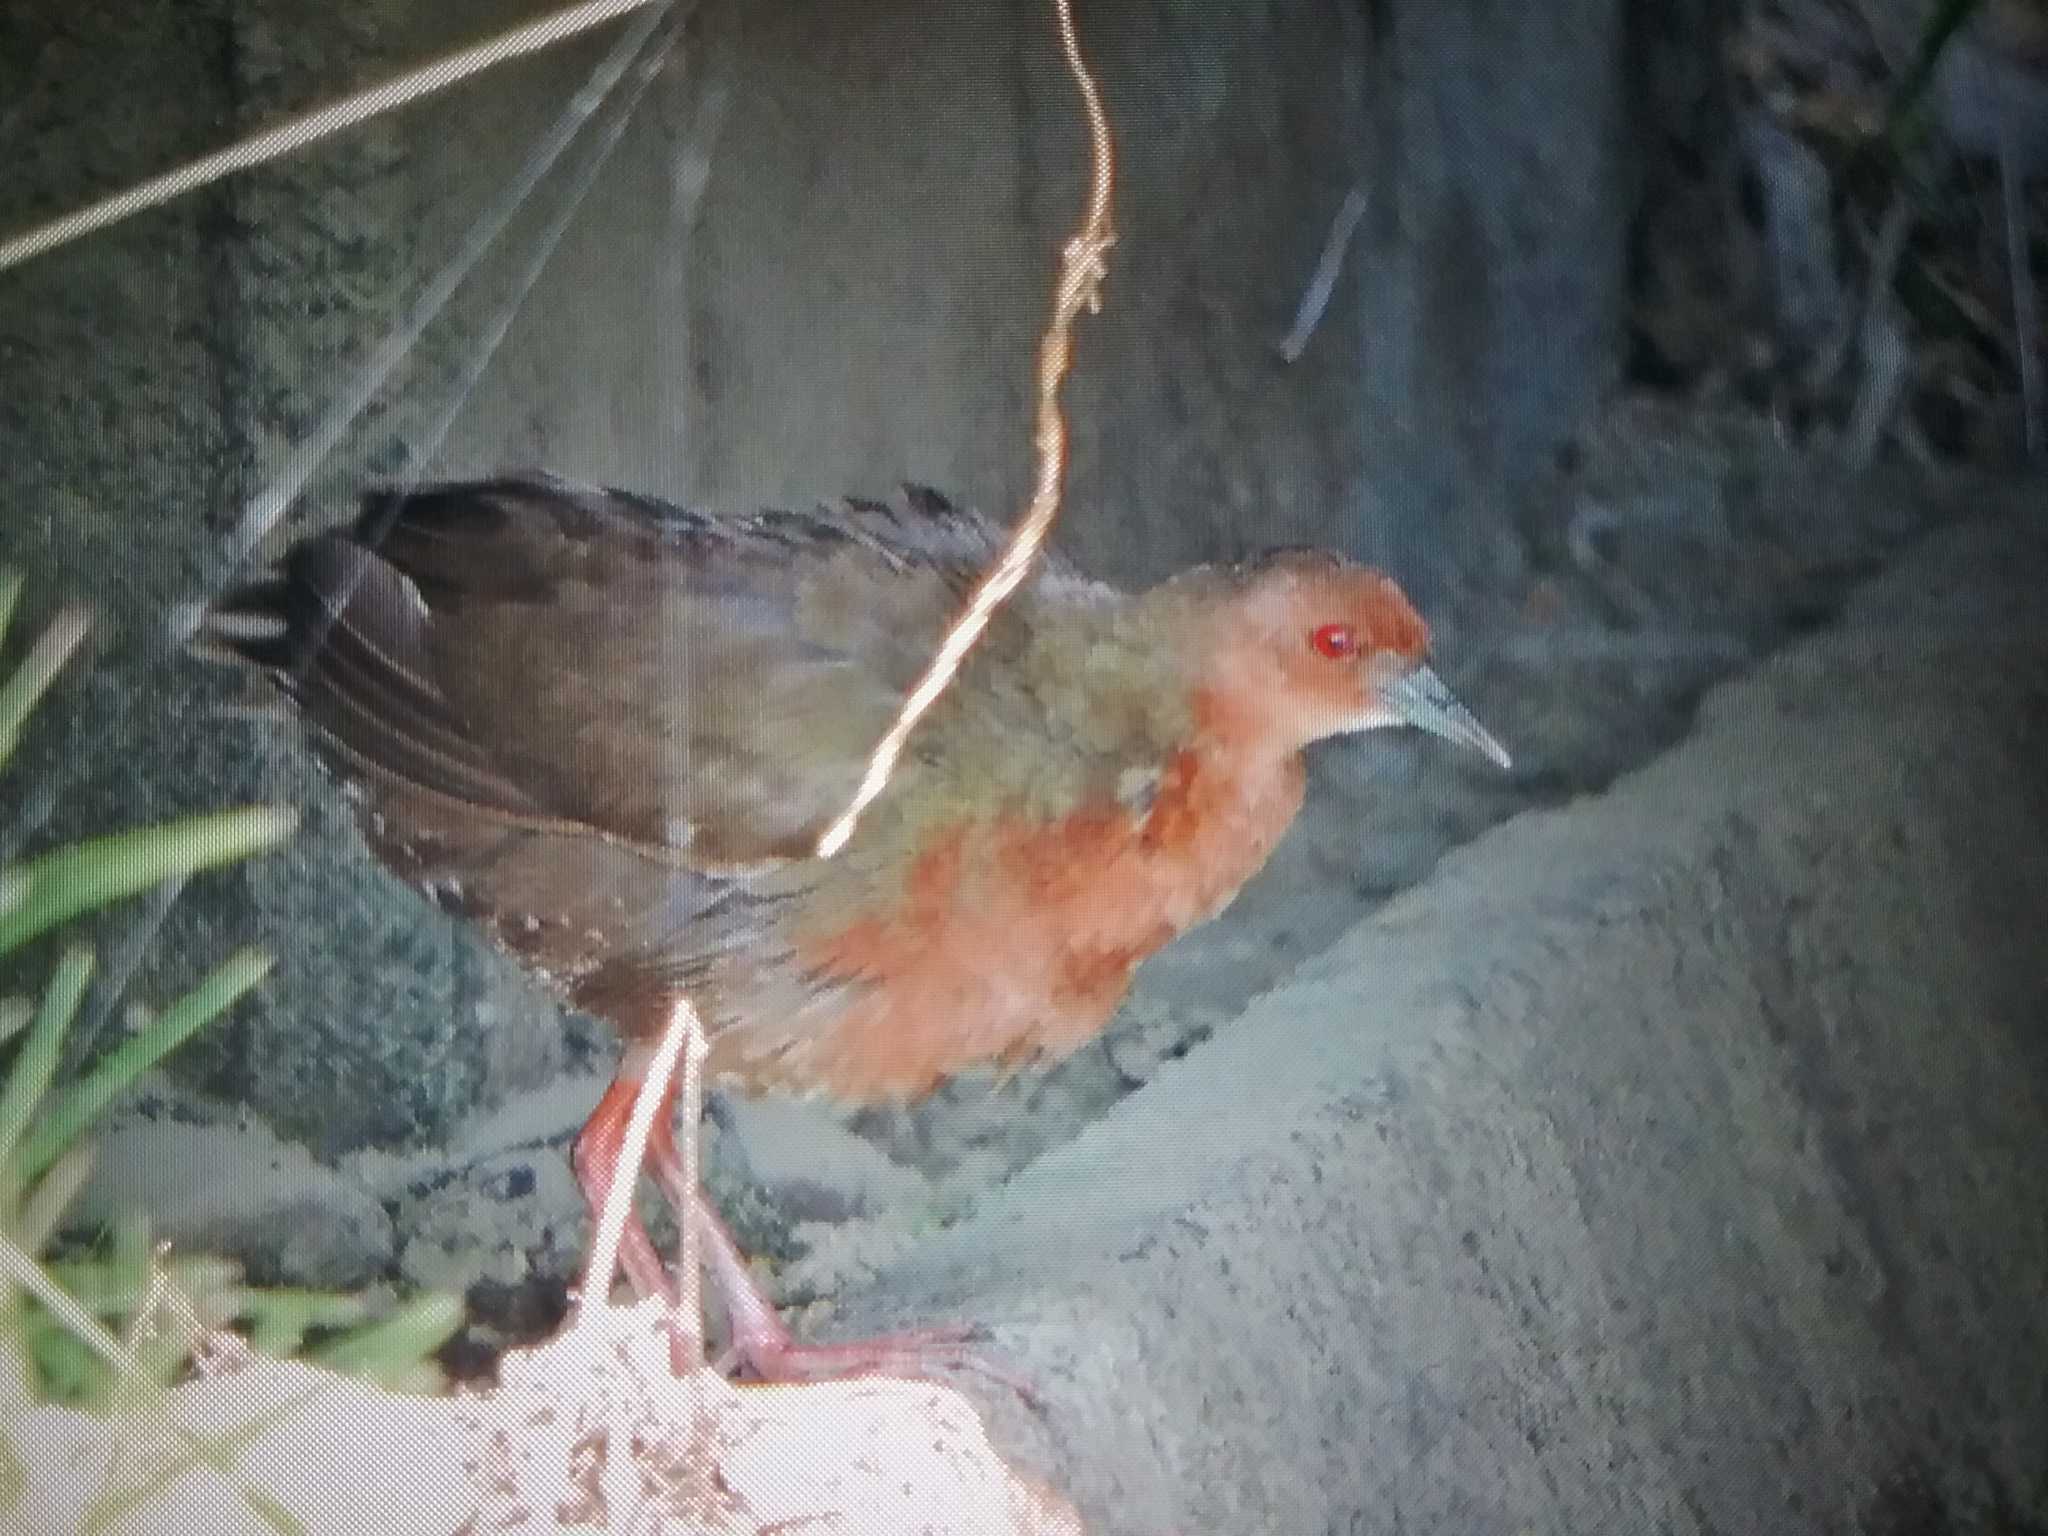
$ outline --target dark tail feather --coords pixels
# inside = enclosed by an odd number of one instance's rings
[[[207,607],[187,644],[193,653],[211,661],[250,665],[275,673],[289,670],[294,645],[290,609],[290,584],[281,576],[270,576],[232,588]]]
[[[418,645],[420,616],[403,580],[345,535],[329,532],[294,546],[276,571],[229,589],[208,608],[190,642],[195,651],[209,657],[258,667],[293,693],[320,661],[322,653],[345,634],[358,634],[371,649],[396,660],[410,655]]]
[[[304,541],[288,552],[278,573],[234,587],[211,605],[190,643],[195,653],[264,670],[296,707],[318,747],[335,765],[377,771],[417,786],[510,810],[529,810],[530,803],[478,749],[425,671],[425,611],[416,588],[390,565],[343,533],[331,532]]]

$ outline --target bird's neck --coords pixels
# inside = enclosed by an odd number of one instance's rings
[[[1298,750],[1275,750],[1254,721],[1238,719],[1225,698],[1197,691],[1193,699],[1194,733],[1170,758],[1164,780],[1143,825],[1140,839],[1154,860],[1172,867],[1177,875],[1175,909],[1169,916],[1177,931],[1214,916],[1264,864],[1300,809],[1305,793],[1305,766]]]

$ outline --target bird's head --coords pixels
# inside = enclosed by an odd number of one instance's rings
[[[1325,737],[1390,726],[1411,725],[1478,751],[1506,769],[1510,755],[1452,694],[1427,662],[1428,629],[1395,582],[1374,570],[1324,552],[1287,549],[1225,573],[1213,613],[1213,647],[1203,666],[1202,689],[1220,710],[1275,745],[1294,750]]]

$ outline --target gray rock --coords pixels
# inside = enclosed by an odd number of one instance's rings
[[[147,1080],[106,1115],[95,1133],[94,1173],[70,1214],[82,1227],[116,1223],[138,1214],[147,1219],[151,1238],[170,1241],[176,1251],[238,1258],[267,1283],[351,1290],[381,1277],[397,1248],[392,1223],[378,1198],[360,1185],[313,1159],[302,1146],[281,1139],[245,1111],[200,1100],[163,1080]]]

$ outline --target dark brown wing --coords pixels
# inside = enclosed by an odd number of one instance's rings
[[[1001,530],[925,491],[823,511],[718,519],[626,493],[528,476],[370,494],[353,529],[316,535],[291,549],[277,576],[230,592],[214,607],[202,638],[268,670],[299,707],[317,749],[358,792],[366,838],[385,862],[581,993],[617,991],[621,966],[636,974],[753,937],[732,881],[762,866],[805,856],[853,792],[869,754],[957,611],[962,593],[1002,546]],[[1039,596],[1085,600],[1099,590],[1056,561],[1035,578]]]
[[[891,504],[853,503],[825,512],[718,519],[620,492],[531,477],[372,494],[352,532],[318,535],[290,551],[281,578],[232,592],[218,604],[208,634],[277,675],[341,768],[370,770],[510,816],[572,822],[712,868],[803,854],[850,795],[870,751],[956,612],[963,589],[1001,546],[1000,530],[924,491]],[[1085,585],[1066,568],[1053,567],[1039,581]]]

